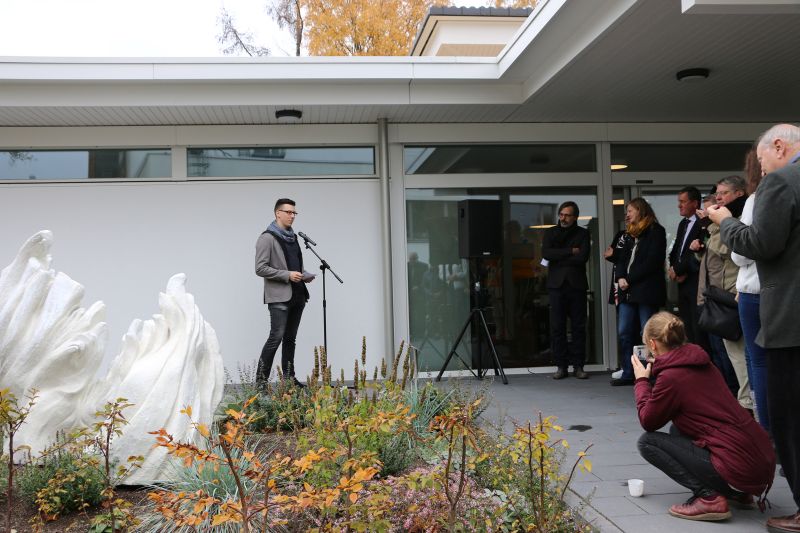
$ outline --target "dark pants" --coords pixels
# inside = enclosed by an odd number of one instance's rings
[[[679,315],[684,324],[687,338],[692,343],[703,345],[700,332],[697,325],[699,314],[697,304],[698,281],[696,275],[688,277],[683,283],[678,285],[678,301]]]
[[[631,357],[633,353],[633,347],[638,343],[641,338],[642,330],[645,324],[654,313],[658,312],[658,307],[653,305],[622,302],[619,306],[618,313],[618,339],[621,361],[621,365],[623,372],[621,379],[634,379]]]
[[[711,453],[706,449],[695,446],[690,439],[682,435],[673,424],[670,428],[669,434],[661,432],[646,432],[639,438],[638,447],[641,456],[651,464],[663,472],[676,482],[692,491],[694,496],[701,497],[719,493],[727,497],[741,497],[742,493],[732,489],[716,470],[711,462]]]
[[[721,373],[729,389],[734,397],[738,399],[739,384],[732,364],[729,357],[722,338],[712,333],[708,333],[708,337],[711,350],[709,353],[711,360]]]
[[[739,309],[739,315],[746,346],[746,356],[748,373],[751,390],[754,391],[756,408],[759,422],[766,431],[770,432],[768,411],[767,388],[767,367],[765,350],[754,341],[761,328],[760,315],[760,295],[740,292],[738,305]]]
[[[800,508],[800,387],[796,381],[800,373],[800,347],[766,349],[767,371],[767,396],[770,426],[777,453],[797,507]]]
[[[566,368],[570,365],[577,367],[582,367],[585,361],[586,345],[586,324],[587,302],[586,289],[580,289],[567,286],[548,290],[550,309],[550,333],[551,347],[556,365],[560,368]],[[571,329],[571,342],[567,343],[567,318],[569,318]]]
[[[282,344],[281,368],[284,376],[295,376],[294,362],[297,332],[305,304],[304,302],[290,305],[287,301],[283,303],[272,303],[268,304],[270,316],[270,334],[262,350],[257,370],[257,381],[268,381],[277,347]]]

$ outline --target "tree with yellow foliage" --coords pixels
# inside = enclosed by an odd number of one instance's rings
[[[267,10],[281,28],[289,30],[295,42],[296,55],[300,55],[304,39],[309,56],[400,56],[408,54],[420,24],[435,0],[275,0]],[[226,47],[223,51],[230,54],[244,52],[251,56],[268,54],[268,49],[252,44],[250,34],[238,31],[232,18],[224,10],[219,21],[222,30],[217,39]],[[449,3],[441,0],[438,4]]]
[[[305,32],[309,54],[313,56],[399,56],[408,54],[419,26],[435,0],[304,0],[306,4]]]

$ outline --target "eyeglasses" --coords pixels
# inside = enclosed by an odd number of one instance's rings
[[[285,213],[290,216],[297,216],[299,213],[297,211],[283,210],[279,209],[278,211]]]
[[[563,213],[559,213],[559,217],[563,217],[565,218],[570,217],[574,217],[577,215],[570,213],[565,213],[561,212]]]

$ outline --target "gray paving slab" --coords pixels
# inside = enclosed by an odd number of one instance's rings
[[[491,377],[482,383],[473,379],[444,380],[441,385],[445,387],[456,386],[468,390],[486,386],[492,397],[491,403],[482,416],[486,423],[502,421],[508,417],[521,423],[537,418],[540,411],[545,416],[555,416],[564,430],[559,436],[567,440],[570,446],[565,455],[565,464],[571,465],[577,453],[591,443],[589,454],[593,464],[592,472],[576,472],[568,492],[568,503],[580,509],[581,514],[601,533],[695,532],[744,533],[764,531],[767,517],[794,513],[795,507],[785,479],[777,477],[769,497],[774,507],[763,514],[756,510],[732,509],[733,517],[722,523],[696,522],[677,518],[668,514],[669,506],[687,500],[689,492],[643,460],[637,450],[636,443],[642,432],[635,410],[632,387],[610,387],[608,374],[593,374],[589,380],[568,379],[556,381],[543,374],[509,375],[509,386]],[[631,477],[645,480],[645,496],[633,499],[628,493],[627,481]],[[504,427],[512,427],[507,419]]]

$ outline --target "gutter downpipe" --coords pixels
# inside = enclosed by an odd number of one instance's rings
[[[378,172],[380,180],[381,198],[382,232],[383,287],[385,344],[386,353],[384,357],[389,363],[393,363],[394,347],[394,327],[393,294],[391,230],[390,203],[389,162],[388,157],[389,152],[388,139],[388,123],[386,118],[378,118],[378,125]]]

